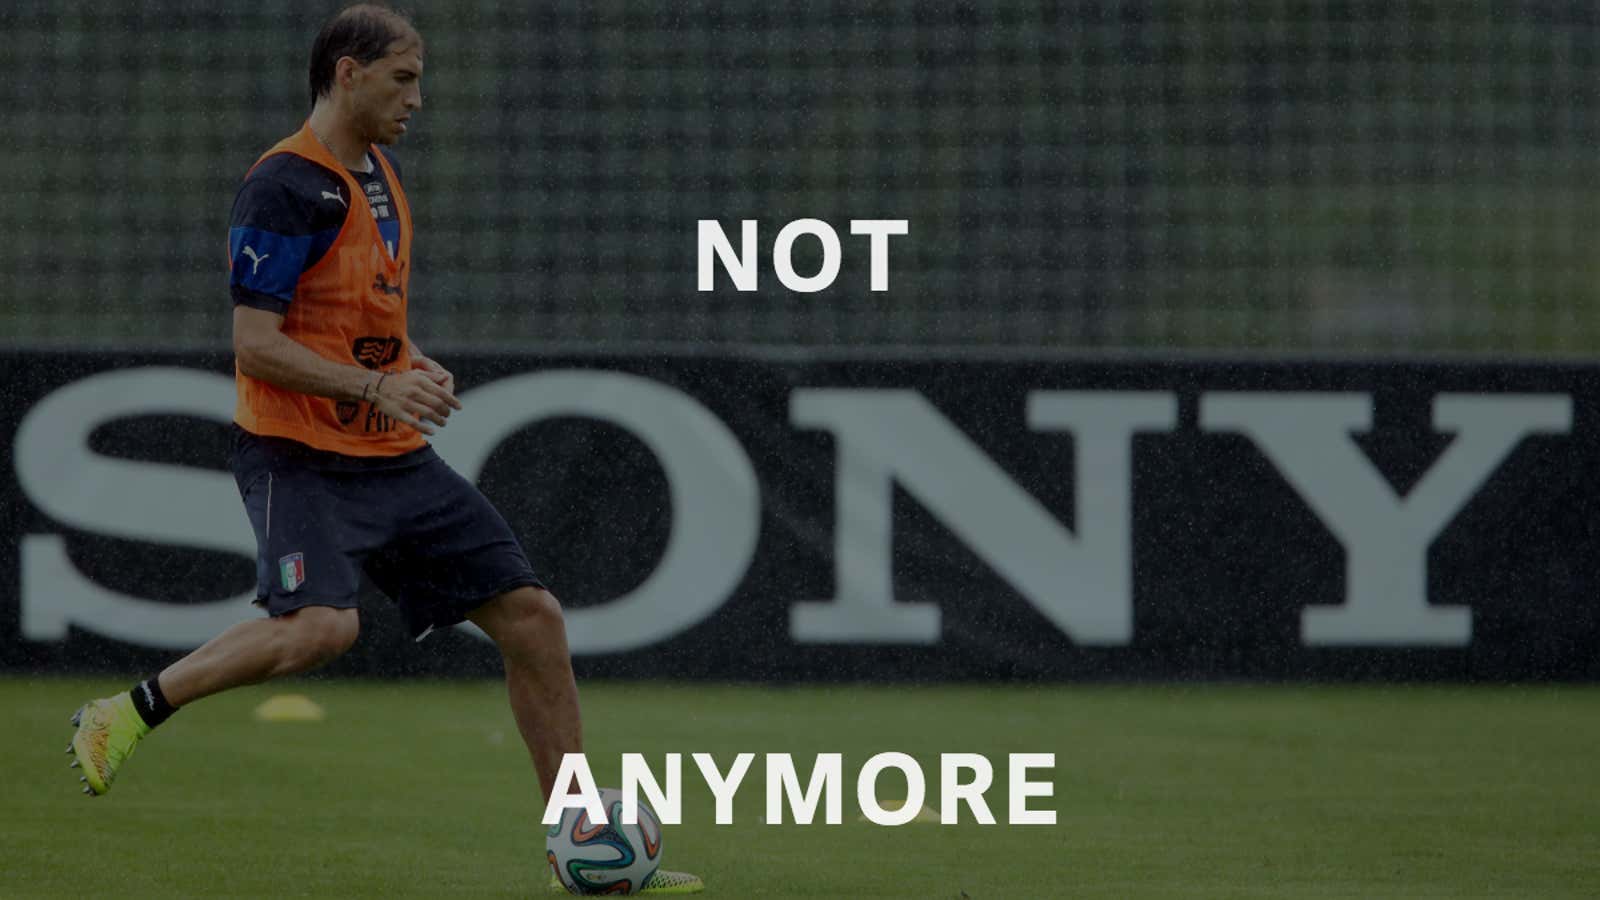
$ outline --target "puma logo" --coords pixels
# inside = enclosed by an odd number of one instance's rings
[[[260,262],[270,257],[270,254],[258,256],[256,252],[253,248],[247,245],[243,248],[242,253],[250,258],[253,262],[252,271],[252,275],[256,274],[259,268]]]
[[[348,207],[341,194],[337,192],[322,191],[321,194],[322,198],[327,199],[332,199],[340,202],[342,206]]]

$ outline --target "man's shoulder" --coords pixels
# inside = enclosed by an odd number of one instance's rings
[[[318,163],[293,153],[279,152],[266,157],[250,171],[241,189],[271,185],[285,190],[292,195],[315,200],[320,199],[320,192],[346,187],[343,180]]]
[[[250,221],[262,222],[283,233],[307,233],[338,227],[349,208],[349,188],[343,180],[319,164],[298,155],[284,152],[270,155],[253,168],[240,188],[234,210],[235,225]]]

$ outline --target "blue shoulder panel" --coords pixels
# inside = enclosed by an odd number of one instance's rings
[[[231,263],[230,284],[287,301],[292,299],[299,278],[304,270],[315,235],[289,236],[249,227],[236,226],[230,229],[229,239]]]
[[[341,179],[314,163],[291,154],[277,154],[264,160],[245,181],[235,199],[230,224],[230,283],[235,302],[283,311],[293,296],[300,274],[315,265],[334,243],[348,213],[348,191]],[[271,297],[280,303],[264,302]]]

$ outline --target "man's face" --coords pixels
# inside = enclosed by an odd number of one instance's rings
[[[407,122],[412,112],[421,107],[420,81],[423,69],[422,46],[420,39],[415,36],[393,42],[386,54],[367,66],[357,65],[353,74],[351,101],[354,120],[369,141],[386,145],[395,143],[407,131]]]

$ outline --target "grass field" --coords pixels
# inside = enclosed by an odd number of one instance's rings
[[[1005,820],[1005,753],[1053,751],[1055,797],[1030,804],[1059,811],[1056,827],[914,824],[892,829],[861,823],[849,789],[843,826],[764,826],[764,770],[758,758],[738,796],[734,825],[713,825],[711,796],[691,763],[685,766],[685,824],[666,831],[665,864],[704,875],[710,897],[869,898],[1106,897],[1596,897],[1600,889],[1600,690],[1589,688],[1240,687],[884,688],[588,684],[584,690],[590,759],[602,784],[617,784],[621,752],[711,751],[725,764],[735,752],[844,753],[848,789],[861,762],[882,750],[916,755],[936,792],[938,752],[981,752],[998,763],[988,805]],[[535,781],[497,683],[295,681],[223,695],[185,710],[143,744],[108,797],[84,798],[67,763],[68,717],[79,701],[132,683],[123,680],[1,680],[0,897],[548,897]],[[321,723],[261,723],[250,715],[256,703],[283,690],[307,693],[328,710]]]

